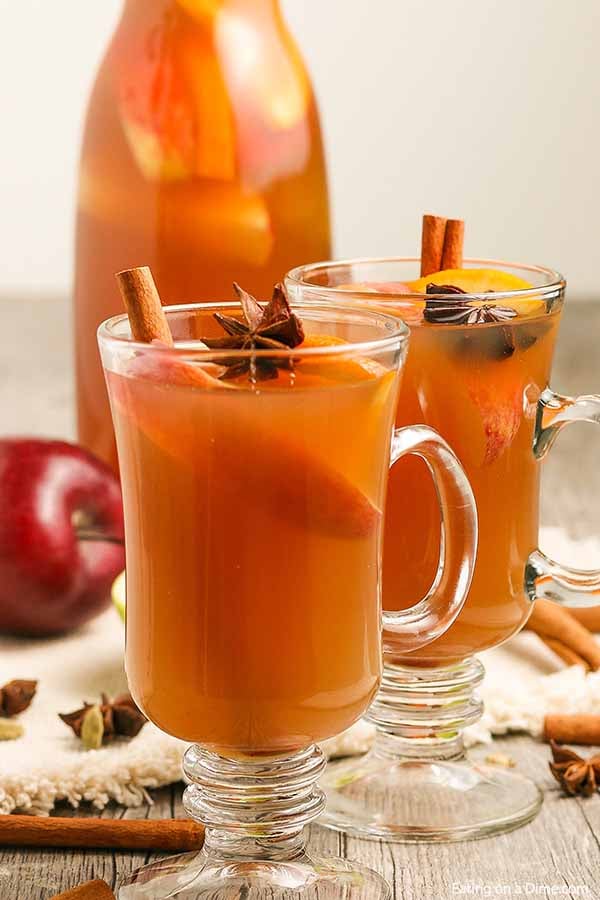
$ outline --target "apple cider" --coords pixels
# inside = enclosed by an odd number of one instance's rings
[[[442,665],[497,645],[522,628],[532,608],[523,583],[527,558],[538,546],[540,463],[532,453],[538,400],[549,379],[560,309],[548,314],[540,302],[537,316],[534,302],[530,313],[511,319],[510,324],[441,325],[424,323],[414,328],[397,411],[397,425],[423,421],[440,432],[459,457],[475,494],[479,523],[479,547],[474,575],[467,601],[453,626],[440,638],[405,659],[412,664]],[[391,470],[387,499],[383,572],[383,605],[390,609],[406,608],[427,592],[435,579],[439,555],[440,519],[436,494],[425,466],[419,459],[406,458]],[[393,652],[393,635],[385,634],[386,646]],[[409,519],[410,530],[402,526]]]
[[[337,339],[318,333],[323,324],[303,318],[309,334],[297,350],[312,346],[314,355],[298,356],[292,367],[257,381],[253,369],[204,387],[186,379],[171,350],[138,350],[114,363],[105,359],[122,477],[126,524],[127,578],[127,675],[136,702],[162,730],[221,752],[249,754],[290,751],[341,733],[365,711],[378,687],[381,664],[380,558],[383,505],[399,374],[390,354],[325,356],[319,348]],[[218,367],[189,358],[184,364],[187,370]],[[204,315],[200,333],[214,324]]]
[[[384,642],[388,658],[408,665],[443,666],[499,644],[522,628],[532,608],[524,583],[527,560],[538,545],[540,466],[533,449],[538,401],[549,380],[562,303],[562,288],[552,293],[545,282],[557,274],[546,270],[489,263],[490,268],[468,267],[443,270],[415,279],[415,260],[382,259],[307,266],[290,273],[285,284],[296,299],[344,303],[384,311],[402,318],[411,329],[410,345],[399,397],[396,426],[423,423],[438,431],[455,452],[469,479],[476,500],[479,524],[479,543],[473,580],[464,607],[446,633],[419,650],[398,656],[393,634],[385,631]],[[435,585],[440,555],[440,514],[436,491],[426,464],[416,457],[406,457],[390,471],[385,518],[383,566],[383,608],[390,610],[408,609]]]
[[[123,14],[98,75],[88,111],[81,158],[76,245],[75,309],[78,417],[80,442],[116,467],[113,432],[96,342],[96,329],[102,320],[122,310],[112,274],[132,264],[152,266],[165,304],[228,298],[234,277],[262,297],[292,264],[330,256],[328,202],[324,161],[317,108],[307,72],[275,0],[125,0]]]

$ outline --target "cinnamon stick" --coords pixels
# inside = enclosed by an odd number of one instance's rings
[[[592,671],[600,668],[600,646],[590,632],[570,615],[566,610],[549,600],[541,598],[536,601],[526,627],[543,637],[557,640],[577,654]]]
[[[106,882],[100,879],[87,882],[73,889],[67,891],[55,896],[54,900],[115,900],[115,895]]]
[[[572,617],[591,632],[600,632],[600,606],[594,606],[590,607],[571,607],[565,608],[568,613]]]
[[[182,851],[200,849],[204,840],[204,827],[190,820],[108,819],[84,818],[42,817],[14,815],[0,816],[0,847],[57,847],[109,849]]]
[[[590,667],[581,656],[579,656],[576,652],[559,640],[554,638],[548,638],[541,636],[543,643],[559,657],[567,666],[578,665],[582,667],[587,671],[590,671]]]
[[[588,745],[600,745],[600,715],[588,714],[550,714],[545,717],[544,723],[543,736],[546,741],[552,740],[561,743]]]
[[[423,216],[421,251],[421,277],[435,273],[441,270],[447,219],[441,217],[427,214]]]
[[[462,267],[463,263],[464,225],[464,221],[459,219],[449,219],[446,224],[440,270],[457,269]]]
[[[239,438],[223,451],[222,463],[252,496],[260,497],[262,502],[276,504],[283,514],[305,516],[306,488],[303,480],[292,477],[295,472],[310,473],[311,493],[311,525],[333,535],[355,538],[369,535],[380,521],[381,512],[359,488],[328,462],[313,454],[291,435],[277,434],[277,441],[269,440],[272,452],[269,456],[268,465],[249,467],[239,449],[240,444],[254,439],[259,445],[267,445],[266,436],[259,428],[254,435],[241,423]],[[169,335],[165,343],[172,344],[172,337],[149,268],[122,271],[117,277],[128,310],[133,337],[141,341],[164,340],[163,320]],[[153,369],[152,360],[136,359],[136,371],[174,384],[214,388],[221,391],[237,389],[171,353],[172,358]],[[149,409],[143,423],[147,433],[156,444],[176,457],[181,451],[187,459],[188,450],[179,435],[170,432],[154,409]],[[382,384],[382,390],[389,390],[395,374],[391,372],[386,375],[387,383]],[[120,402],[115,390],[115,401]]]
[[[118,272],[116,277],[129,318],[132,334],[136,341],[147,343],[157,340],[171,346],[174,341],[161,302],[151,270],[147,267],[139,267]]]

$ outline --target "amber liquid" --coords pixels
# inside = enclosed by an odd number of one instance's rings
[[[523,586],[528,555],[538,546],[540,467],[533,454],[536,406],[541,392],[548,383],[560,312],[554,313],[514,320],[510,327],[515,352],[506,351],[506,334],[498,324],[463,327],[421,324],[413,328],[397,413],[397,425],[424,422],[438,430],[456,452],[468,475],[476,499],[479,521],[479,546],[474,578],[465,606],[446,634],[423,649],[403,658],[407,664],[443,665],[500,644],[523,626],[532,608]],[[435,578],[439,553],[440,518],[436,495],[424,463],[409,457],[398,462],[390,473],[385,526],[383,573],[383,604],[386,609],[407,608],[426,593]],[[393,657],[393,635],[385,634],[385,645]]]
[[[164,303],[232,299],[232,281],[265,298],[287,270],[298,263],[330,257],[329,220],[325,171],[317,110],[306,71],[274,0],[130,0],[97,78],[87,115],[81,164],[77,229],[75,300],[77,384],[79,436],[84,445],[116,466],[113,433],[96,343],[96,329],[102,320],[123,310],[113,273],[137,265],[151,265]]]
[[[378,687],[381,651],[379,584],[383,498],[391,428],[395,405],[395,372],[357,384],[345,378],[338,383],[307,372],[286,380],[285,375],[254,388],[203,390],[110,373],[109,379],[124,494],[127,546],[127,673],[132,693],[147,716],[166,732],[225,752],[264,753],[295,749],[342,732],[366,710]],[[364,424],[357,435],[356,420]]]

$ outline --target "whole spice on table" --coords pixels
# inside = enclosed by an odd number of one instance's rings
[[[559,743],[565,743],[587,745],[600,745],[600,715],[596,714],[577,713],[575,714],[547,714],[544,719],[543,736],[546,741],[555,741]]]
[[[105,881],[98,879],[83,884],[77,887],[55,896],[54,900],[115,900],[115,894]]]
[[[570,795],[590,796],[597,791],[600,782],[600,755],[594,755],[585,759],[580,756],[574,751],[551,740],[551,746],[553,761],[549,763],[550,770],[565,792]]]
[[[7,718],[13,717],[21,713],[27,709],[31,703],[36,693],[38,682],[35,680],[16,679],[9,682],[0,688],[0,717]]]
[[[44,817],[13,815],[0,816],[0,847],[34,847],[142,850],[158,850],[172,852],[183,852],[202,848],[204,840],[204,826],[192,820],[182,819],[122,819],[52,816]]]
[[[600,669],[600,646],[588,629],[581,624],[563,608],[552,601],[543,598],[536,600],[530,617],[525,627],[535,632],[543,639],[548,639],[559,641],[562,645],[580,658],[584,666],[594,671]]]
[[[72,729],[76,736],[80,738],[86,749],[99,749],[103,744],[111,741],[116,737],[124,737],[131,738],[136,736],[147,722],[146,718],[136,705],[130,694],[122,694],[112,700],[103,692],[100,703],[94,704],[84,703],[83,707],[71,713],[59,715],[63,722]]]
[[[24,728],[20,723],[4,719],[0,719],[0,741],[9,741],[18,739],[24,735]]]

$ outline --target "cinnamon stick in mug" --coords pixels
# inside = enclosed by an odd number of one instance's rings
[[[422,232],[421,255],[421,268],[420,273],[422,277],[440,271],[442,267],[442,260],[446,228],[446,218],[427,214],[423,216]]]
[[[457,219],[449,219],[446,224],[441,262],[440,269],[442,270],[462,268],[463,263],[464,221]]]

